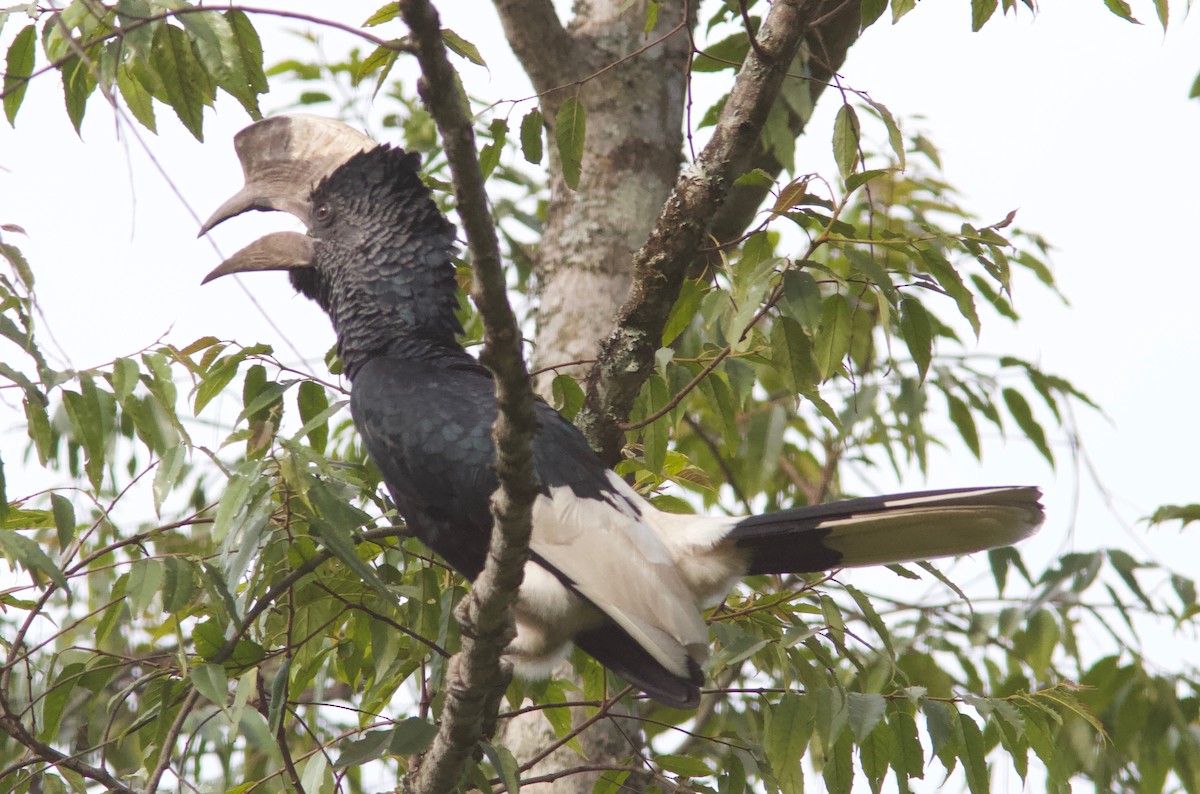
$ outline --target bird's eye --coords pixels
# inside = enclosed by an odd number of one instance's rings
[[[313,214],[315,221],[323,223],[329,221],[333,215],[333,211],[331,207],[328,203],[321,203],[315,207]]]

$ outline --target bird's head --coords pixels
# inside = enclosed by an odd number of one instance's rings
[[[204,283],[229,274],[269,270],[287,270],[296,289],[319,303],[333,319],[344,355],[385,346],[398,335],[450,337],[461,330],[453,314],[457,306],[452,259],[454,228],[438,209],[418,173],[419,155],[381,144],[340,121],[298,114],[273,117],[253,124],[235,136],[235,148],[245,174],[245,186],[212,214],[201,230],[202,235],[223,221],[249,210],[278,210],[293,214],[305,224],[308,234],[289,231],[270,233],[235,253],[206,276]]]

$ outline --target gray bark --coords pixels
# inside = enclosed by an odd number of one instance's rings
[[[640,333],[639,315],[660,313],[659,327],[689,264],[703,258],[697,251],[707,229],[722,239],[736,238],[752,220],[768,191],[754,188],[725,192],[735,177],[756,166],[776,175],[782,168],[758,144],[762,120],[802,37],[814,100],[841,62],[858,33],[858,1],[790,2],[795,29],[783,35],[784,45],[768,40],[763,55],[779,54],[780,63],[748,59],[746,82],[765,81],[765,105],[728,122],[713,137],[730,139],[710,196],[698,204],[707,214],[698,216],[688,195],[696,186],[680,182],[688,57],[691,47],[685,3],[661,2],[656,30],[644,34],[645,3],[608,0],[577,2],[572,23],[562,26],[550,0],[495,0],[509,41],[541,97],[541,109],[550,126],[551,194],[546,231],[535,262],[539,306],[534,355],[536,369],[598,358],[601,340],[610,340],[604,357],[633,368],[621,384],[626,395],[635,393],[644,377],[645,361],[626,362],[621,345],[612,346],[618,316],[626,332]],[[642,737],[634,720],[600,719],[578,737],[587,758],[563,747],[521,774],[523,778],[550,776],[582,766],[637,766]],[[587,134],[580,183],[574,191],[563,182],[554,142],[554,115],[568,97],[577,97],[587,112]],[[583,429],[612,463],[624,438],[615,425],[627,418],[627,401],[606,398],[608,374],[591,371],[601,385],[599,401],[591,389],[591,425]],[[536,757],[556,739],[545,717],[536,710],[502,722],[500,739],[522,763]],[[525,792],[590,792],[601,772],[587,771],[521,787]],[[689,239],[672,250],[662,244],[665,221],[678,220]],[[543,373],[534,386],[544,394],[557,371],[580,375],[587,367],[576,366]],[[663,289],[651,286],[660,263],[674,285]],[[631,774],[623,789],[639,791],[645,782]],[[792,117],[790,126],[799,135],[807,119]],[[645,262],[657,239],[665,253]],[[658,345],[637,344],[635,359]],[[676,27],[681,28],[663,41],[656,41]],[[641,267],[635,286],[635,259]]]

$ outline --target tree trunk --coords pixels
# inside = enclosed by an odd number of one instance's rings
[[[534,387],[545,395],[556,373],[583,374],[587,367],[567,364],[596,359],[600,341],[608,337],[631,285],[633,257],[643,244],[678,178],[683,146],[683,126],[693,19],[683,18],[689,3],[660,2],[656,27],[645,33],[646,1],[616,0],[577,1],[573,21],[563,28],[549,0],[495,0],[509,41],[541,97],[541,110],[550,127],[551,193],[546,230],[535,262],[538,308],[534,355],[535,368],[556,367],[540,375]],[[644,744],[639,727],[633,720],[601,719],[578,737],[587,759],[564,746],[523,774],[526,778],[551,775],[585,764],[639,766],[636,756]],[[819,23],[806,38],[814,96],[842,62],[858,31],[858,4],[829,0],[813,16]],[[566,186],[554,141],[556,114],[568,98],[576,98],[586,111],[586,137],[580,178],[575,190]],[[545,716],[535,710],[503,722],[500,740],[523,763],[557,741]],[[738,189],[712,229],[724,237],[736,237],[754,216],[767,193],[765,188]],[[521,786],[525,792],[590,792],[602,771],[567,775],[546,783]],[[782,167],[762,152],[742,170],[758,167],[777,175]],[[623,790],[641,790],[645,782],[635,775],[624,781]],[[808,119],[789,118],[797,135]],[[576,708],[576,724],[588,714]]]

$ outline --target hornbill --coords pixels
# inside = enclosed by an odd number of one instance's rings
[[[455,229],[438,209],[419,175],[419,156],[373,140],[338,121],[293,114],[259,121],[236,135],[235,146],[245,174],[245,186],[205,222],[201,234],[245,210],[283,210],[301,218],[309,233],[274,232],[243,248],[208,274],[204,281],[244,271],[287,270],[294,289],[317,302],[332,321],[352,392],[352,418],[401,515],[422,540],[471,581],[483,569],[492,523],[488,504],[496,486],[492,429],[497,413],[492,376],[461,346],[454,265]],[[573,643],[656,700],[681,709],[697,705],[710,641],[701,609],[720,600],[741,578],[751,574],[800,573],[964,554],[1015,543],[1033,533],[1044,519],[1036,487],[995,487],[917,492],[806,506],[747,518],[660,512],[601,461],[578,430],[546,403],[538,401],[533,455],[541,490],[534,503],[530,559],[513,610],[516,635],[506,654],[520,675],[547,676]]]

